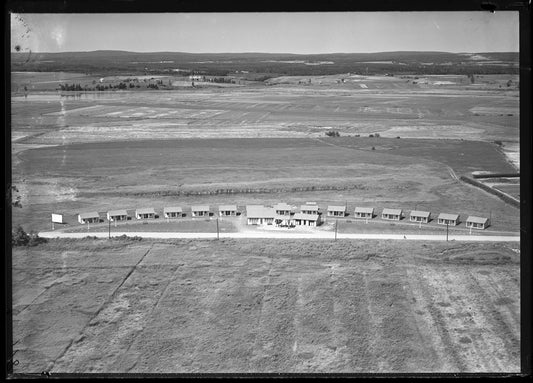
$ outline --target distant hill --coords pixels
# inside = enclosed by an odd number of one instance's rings
[[[484,74],[497,73],[514,74],[518,73],[519,53],[515,52],[464,53],[403,51],[395,52],[365,53],[305,54],[275,53],[231,53],[137,52],[100,50],[88,52],[36,53],[23,53],[19,52],[11,54],[11,71],[63,71],[105,74],[114,73],[148,73],[152,74],[185,73],[193,73],[211,75],[229,75],[242,72],[247,72],[278,75],[312,75],[348,73],[373,74]]]

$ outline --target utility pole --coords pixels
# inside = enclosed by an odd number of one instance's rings
[[[217,217],[216,221],[217,229],[217,241],[219,238],[219,220]]]
[[[448,227],[449,225],[447,221],[446,226],[446,241],[448,241]]]
[[[338,219],[336,219],[335,224],[335,241],[337,240],[338,224]]]
[[[108,218],[108,239],[112,238],[111,237],[110,234],[111,226],[111,222]]]

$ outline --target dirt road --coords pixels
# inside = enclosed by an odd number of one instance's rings
[[[232,238],[236,239],[255,238],[298,239],[335,239],[335,232],[329,232],[302,233],[288,232],[268,232],[263,232],[220,233],[218,238]],[[372,239],[381,240],[385,239],[400,240],[435,241],[446,241],[446,235],[439,235],[387,234],[345,234],[337,233],[337,239]],[[112,232],[113,237],[124,236],[135,236],[145,238],[172,239],[200,239],[217,238],[217,233],[187,233],[165,232]],[[502,235],[495,236],[481,235],[449,235],[447,240],[454,241],[498,242],[520,242],[520,235],[510,235],[506,236]],[[99,238],[108,238],[108,233],[97,232],[77,233],[52,232],[40,232],[39,236],[45,238],[84,238],[88,236],[93,236]]]

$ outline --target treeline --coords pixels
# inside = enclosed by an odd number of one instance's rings
[[[66,91],[104,91],[113,89],[124,90],[131,88],[140,88],[140,85],[131,83],[128,85],[122,82],[117,85],[113,85],[111,84],[107,85],[97,84],[93,87],[87,85],[81,86],[81,84],[60,84],[57,90]]]
[[[244,72],[255,73],[260,73],[264,76],[274,77],[283,75],[296,76],[332,75],[346,73],[361,75],[383,75],[387,74],[406,75],[444,75],[448,74],[459,75],[518,74],[519,70],[517,65],[497,65],[469,63],[453,63],[449,65],[436,64],[432,65],[422,65],[418,63],[385,63],[379,64],[341,61],[332,64],[308,65],[301,63],[265,62],[260,61],[224,63],[209,63],[195,64],[183,62],[171,64],[142,64],[120,63],[104,63],[100,65],[81,62],[71,62],[65,61],[51,63],[37,62],[11,62],[12,71],[54,72],[58,71],[109,75],[127,72],[133,75],[186,75],[197,74],[205,76],[226,76]],[[181,68],[179,72],[175,71],[176,67]],[[241,77],[248,77],[246,74]]]

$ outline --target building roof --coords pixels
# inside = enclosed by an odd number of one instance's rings
[[[311,214],[295,213],[293,217],[291,218],[296,219],[302,219],[307,220],[316,221],[319,219],[319,215],[317,214]]]
[[[126,210],[111,210],[110,212],[109,210],[107,214],[110,216],[121,216],[128,215]]]
[[[209,211],[210,209],[209,205],[194,205],[196,206],[191,206],[191,210],[194,211]]]
[[[430,212],[424,211],[419,211],[413,210],[410,212],[410,216],[419,217],[429,218],[430,214]]]
[[[272,207],[276,210],[282,210],[284,211],[293,209],[292,208],[292,206],[285,203],[279,203],[275,205]]]
[[[483,224],[487,223],[488,219],[489,218],[478,217],[474,216],[470,216],[467,218],[467,222],[479,223]]]
[[[182,212],[182,208],[180,207],[165,207],[163,210],[164,213],[173,212],[177,212],[181,213]]]
[[[384,208],[382,212],[382,214],[395,215],[401,215],[402,211],[401,209],[394,209]]]
[[[438,219],[453,220],[453,221],[457,220],[459,216],[457,214],[453,214],[441,213],[440,215],[439,213]]]
[[[237,210],[237,206],[235,205],[220,205],[219,207],[219,211],[235,211]]]
[[[318,205],[301,205],[300,208],[300,210],[313,211],[318,211],[319,209]]]
[[[262,205],[247,205],[246,208],[246,214],[248,218],[273,218],[276,216],[274,208],[266,207]]]
[[[366,213],[373,213],[374,208],[370,207],[356,207],[355,210],[356,214],[357,212]]]
[[[345,212],[346,210],[346,206],[336,206],[330,205],[332,206],[328,206],[327,210],[330,211],[340,211]]]
[[[155,212],[154,208],[138,208],[140,209],[136,209],[136,214],[155,214]]]
[[[88,212],[84,213],[80,213],[79,216],[82,219],[94,218],[98,218],[100,217],[98,212]]]

